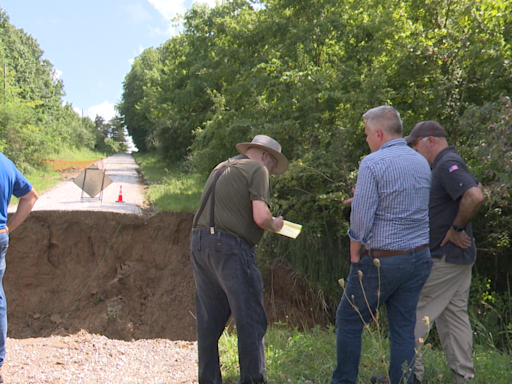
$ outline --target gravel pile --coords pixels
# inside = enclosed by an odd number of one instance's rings
[[[100,335],[93,335],[81,330],[77,335],[65,336],[53,336],[48,338],[26,339],[18,340],[8,338],[6,362],[3,368],[4,382],[11,384],[51,384],[72,383],[76,384],[95,383],[107,383],[118,384],[139,383],[154,384],[197,383],[197,347],[195,342],[173,341],[162,339],[128,341],[112,340]]]

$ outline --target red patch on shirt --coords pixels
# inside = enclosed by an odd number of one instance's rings
[[[449,167],[449,171],[450,173],[454,171],[459,169],[457,165],[451,165],[453,166]]]

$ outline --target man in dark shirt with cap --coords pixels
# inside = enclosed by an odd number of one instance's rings
[[[263,303],[263,286],[261,274],[256,264],[254,249],[265,231],[277,232],[284,226],[283,216],[273,217],[269,211],[270,199],[269,174],[281,174],[288,169],[288,161],[281,151],[281,145],[275,140],[265,135],[256,135],[251,142],[239,143],[236,148],[240,154],[218,165],[211,173],[206,183],[194,221],[190,244],[196,291],[196,302],[199,384],[222,384],[219,360],[218,341],[232,313],[237,328],[240,375],[239,384],[266,383],[266,372],[263,341],[267,326],[267,317]]]
[[[472,332],[467,311],[467,305],[471,281],[471,271],[476,258],[476,248],[470,221],[477,212],[483,201],[482,186],[469,172],[465,162],[457,153],[455,147],[448,145],[444,128],[436,121],[424,121],[415,125],[410,135],[406,137],[406,141],[432,164],[432,182],[429,207],[430,229],[430,251],[434,262],[432,271],[420,294],[416,314],[415,339],[419,348],[427,336],[431,325],[435,323],[448,365],[452,371],[454,383],[458,384],[475,377],[472,356]],[[420,353],[416,358],[415,371],[415,382],[421,384],[424,374]]]

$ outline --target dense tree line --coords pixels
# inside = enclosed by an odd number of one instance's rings
[[[0,96],[0,151],[13,160],[21,170],[26,170],[38,166],[43,158],[60,151],[63,147],[72,148],[80,148],[84,147],[106,153],[112,153],[126,150],[123,124],[118,118],[106,123],[100,118],[94,122],[87,117],[82,118],[73,109],[71,104],[63,104],[64,88],[63,82],[58,78],[55,69],[49,60],[43,58],[43,51],[34,38],[11,24],[8,16],[0,7],[0,64],[3,75],[3,92]]]
[[[124,82],[124,92],[119,108],[137,147],[142,150],[157,150],[165,160],[182,161],[205,174],[218,162],[234,154],[233,149],[237,142],[249,140],[257,133],[269,134],[283,144],[283,151],[291,160],[290,172],[274,180],[273,198],[280,213],[289,219],[305,224],[304,234],[295,243],[282,239],[269,241],[268,247],[286,255],[312,279],[332,286],[343,269],[341,259],[348,259],[346,251],[347,210],[340,202],[350,195],[359,162],[369,151],[364,140],[362,115],[367,109],[383,104],[394,105],[402,115],[405,133],[409,132],[416,122],[427,119],[438,120],[447,129],[449,143],[457,146],[486,189],[486,204],[476,220],[476,235],[480,253],[477,271],[504,287],[511,269],[512,187],[512,106],[508,97],[512,92],[512,3],[505,0],[404,0],[269,0],[261,1],[227,0],[211,9],[205,5],[195,5],[182,19],[182,32],[158,48],[145,50],[135,61]]]

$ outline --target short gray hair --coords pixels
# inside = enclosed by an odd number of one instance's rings
[[[387,105],[383,105],[369,110],[363,114],[363,118],[367,123],[371,124],[373,129],[377,126],[388,134],[393,135],[402,135],[403,128],[401,119],[398,111],[394,108]]]

